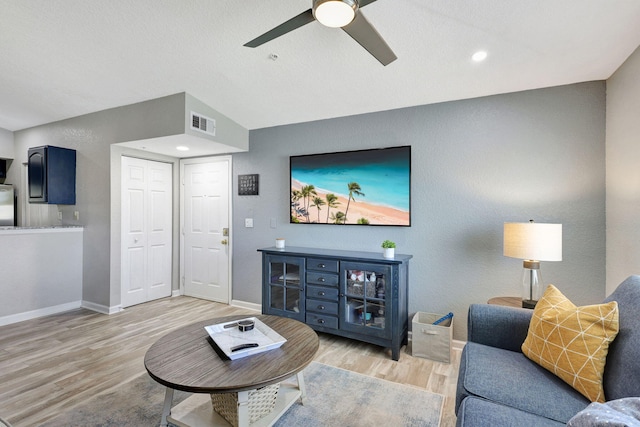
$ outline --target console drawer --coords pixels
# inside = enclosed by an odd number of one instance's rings
[[[317,298],[329,300],[337,301],[338,297],[338,287],[330,288],[325,287],[309,285],[307,287],[306,298]]]
[[[306,310],[315,312],[320,313],[324,313],[333,315],[337,315],[338,311],[338,302],[321,301],[323,300],[306,299]]]
[[[327,273],[308,271],[306,275],[306,282],[309,284],[318,284],[326,286],[338,286],[339,278],[338,274]]]
[[[306,318],[306,323],[311,326],[324,326],[322,327],[337,329],[338,327],[338,318],[336,317],[326,315],[310,313],[307,313]]]
[[[330,260],[318,258],[308,258],[306,264],[307,270],[322,271],[338,273],[338,260]]]

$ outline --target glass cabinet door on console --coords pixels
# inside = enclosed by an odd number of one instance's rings
[[[369,335],[385,338],[390,337],[392,309],[392,305],[386,302],[391,300],[391,270],[389,266],[374,264],[342,262],[341,267],[341,300],[341,329],[357,332],[364,332]]]
[[[270,314],[293,318],[304,322],[305,315],[304,304],[304,271],[305,259],[297,257],[275,256],[267,256],[268,261],[265,266],[265,274],[268,284],[266,291],[267,295],[263,295],[263,313]]]

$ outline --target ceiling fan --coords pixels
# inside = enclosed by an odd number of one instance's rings
[[[373,26],[369,23],[359,9],[377,0],[313,0],[313,7],[243,45],[254,48],[316,20],[327,27],[341,28],[363,47],[381,63],[385,66],[397,59],[394,53]]]

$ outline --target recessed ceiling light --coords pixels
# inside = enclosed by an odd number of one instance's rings
[[[179,151],[188,151],[189,149],[189,147],[185,146],[178,146],[175,148]]]
[[[487,52],[485,51],[476,51],[472,56],[472,60],[476,62],[480,62],[485,60],[487,57]]]

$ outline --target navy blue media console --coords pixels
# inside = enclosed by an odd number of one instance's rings
[[[262,253],[263,279],[262,313],[296,319],[307,324],[317,331],[338,335],[390,348],[393,360],[398,360],[401,346],[407,343],[408,329],[408,305],[407,298],[408,276],[408,265],[411,255],[396,255],[394,259],[383,258],[381,253],[293,247],[283,249],[271,248],[257,249]]]

